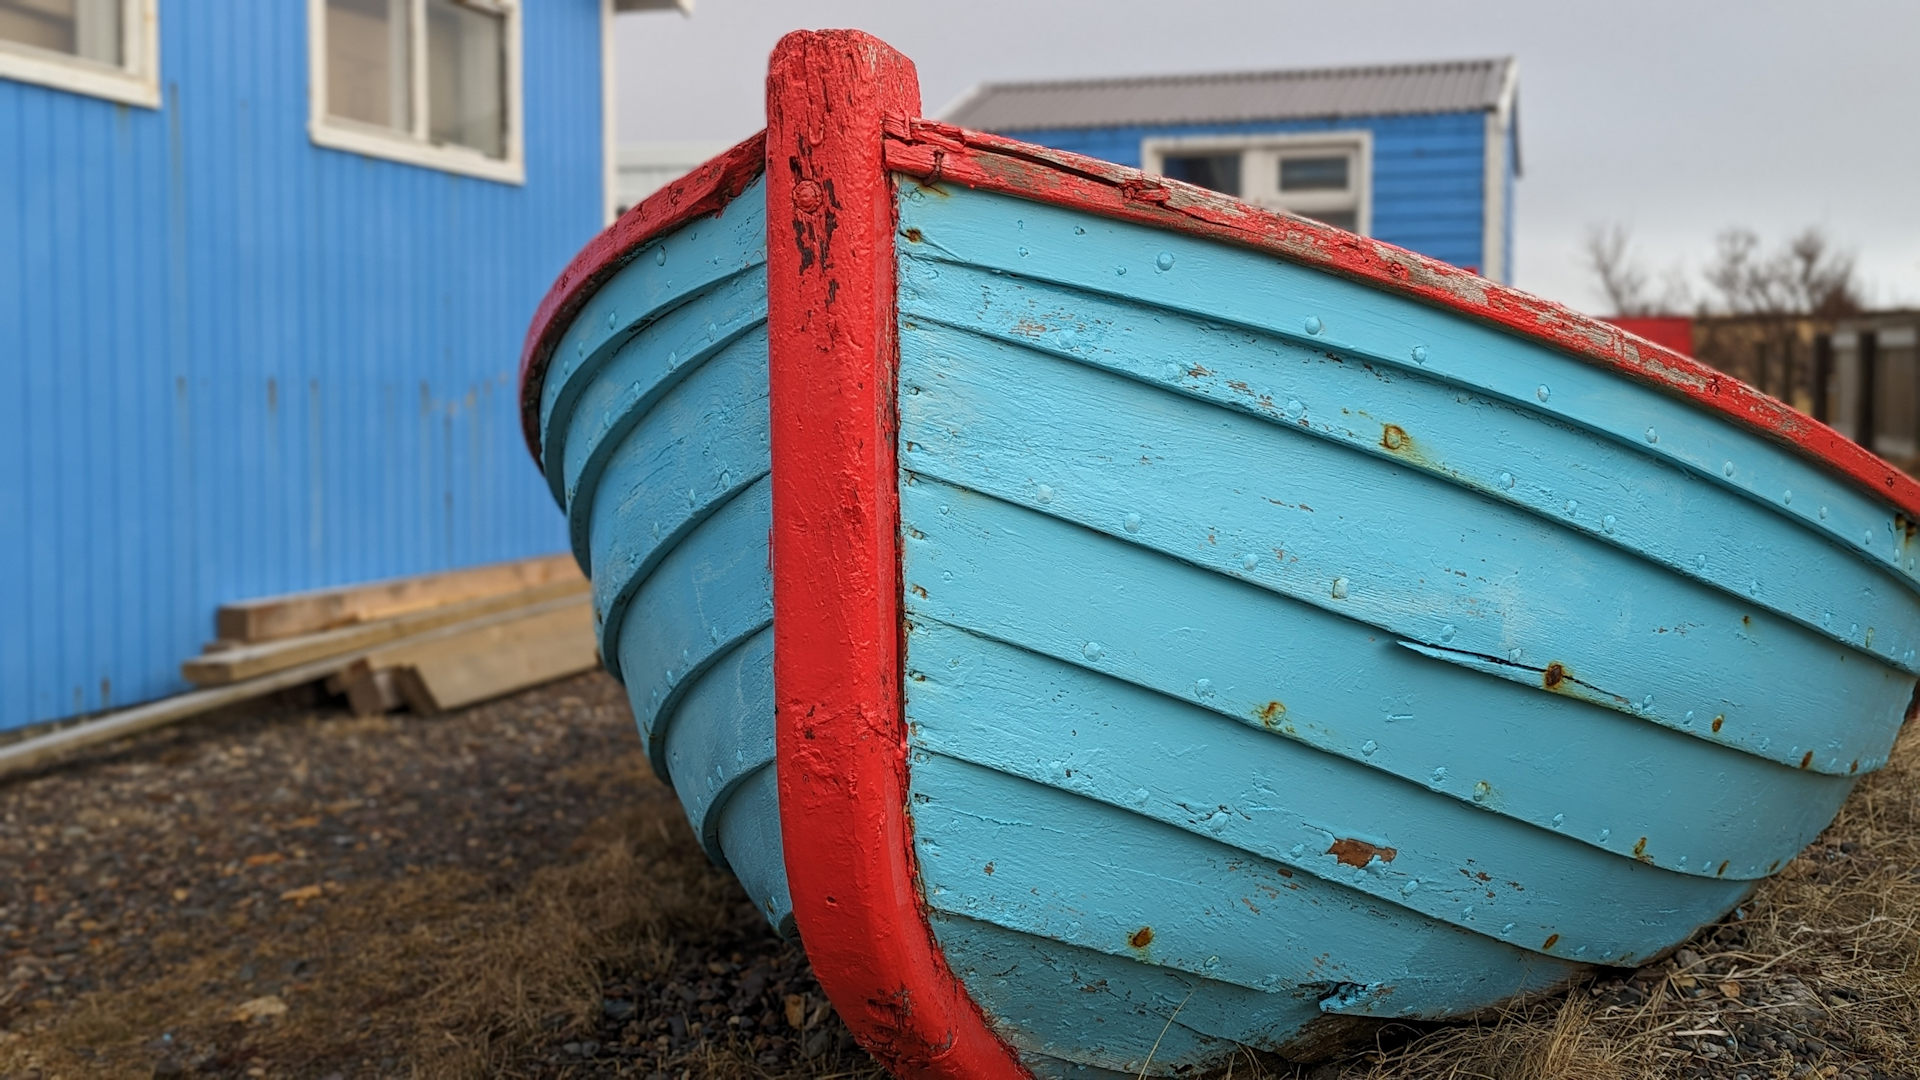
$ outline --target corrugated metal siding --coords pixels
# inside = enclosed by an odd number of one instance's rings
[[[0,415],[0,450],[11,462],[0,488],[0,728],[130,703],[182,689],[176,665],[210,636],[213,608],[224,600],[542,553],[565,547],[560,520],[520,442],[513,389],[518,346],[535,303],[569,256],[599,226],[602,201],[599,6],[594,0],[530,3],[523,14],[527,184],[515,187],[313,147],[309,139],[306,4],[171,0],[161,8],[163,107],[155,112],[0,79]]]
[[[1457,113],[1360,117],[1346,119],[1153,127],[1138,126],[1018,132],[1022,140],[1139,167],[1143,138],[1225,134],[1258,134],[1366,130],[1373,135],[1372,236],[1460,266],[1482,267],[1485,117],[1480,111]]]
[[[948,110],[947,121],[970,128],[1006,132],[1079,127],[1239,122],[1481,110],[1497,107],[1513,59],[1503,58],[1339,68],[1220,73],[1015,83],[988,83],[975,88]]]

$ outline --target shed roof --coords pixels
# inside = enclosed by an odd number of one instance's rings
[[[986,83],[975,86],[945,111],[944,120],[963,127],[1003,133],[1028,130],[1476,111],[1511,108],[1517,67],[1513,57],[1496,58],[1351,67],[1031,82]]]

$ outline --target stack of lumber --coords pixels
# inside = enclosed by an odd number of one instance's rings
[[[403,706],[424,714],[459,708],[593,668],[598,663],[588,585],[568,555],[557,555],[434,574],[252,600],[220,607],[215,618],[219,638],[183,664],[183,675],[201,689],[102,716],[0,747],[0,777],[43,767],[83,749],[296,686],[324,681],[359,713],[383,713]]]
[[[593,668],[597,660],[588,586],[569,556],[556,555],[421,576],[251,600],[222,606],[215,617],[219,638],[182,665],[183,676],[200,687],[219,687],[254,681],[296,668],[316,669],[357,713],[387,712],[403,705],[424,715],[462,707]]]

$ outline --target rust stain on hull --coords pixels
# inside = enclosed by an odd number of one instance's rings
[[[1340,864],[1360,868],[1366,867],[1377,857],[1383,862],[1391,862],[1397,857],[1397,849],[1391,847],[1377,846],[1361,840],[1349,838],[1335,839],[1325,854],[1334,855]]]
[[[1283,703],[1277,700],[1273,700],[1256,710],[1256,715],[1264,727],[1271,731],[1278,731],[1280,727],[1280,721],[1286,714],[1286,708]]]

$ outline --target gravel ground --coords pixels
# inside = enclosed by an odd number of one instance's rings
[[[729,877],[706,864],[670,793],[649,774],[618,686],[595,674],[445,717],[354,718],[321,702],[257,709],[161,731],[0,788],[0,1076],[393,1076],[878,1077],[825,1002],[797,948],[777,941]],[[1836,827],[1727,923],[1706,930],[1673,958],[1477,1024],[1394,1026],[1346,1059],[1296,1071],[1247,1058],[1236,1075],[1358,1080],[1682,1077],[1758,1080],[1920,1077],[1920,733],[1910,731],[1890,771],[1865,782]]]
[[[874,1071],[826,1006],[799,950],[774,939],[747,899],[699,853],[672,797],[648,772],[618,686],[596,674],[446,717],[357,719],[330,707],[283,710],[186,725],[0,788],[0,1073],[15,1075],[385,1076],[410,1074],[824,1076]]]

